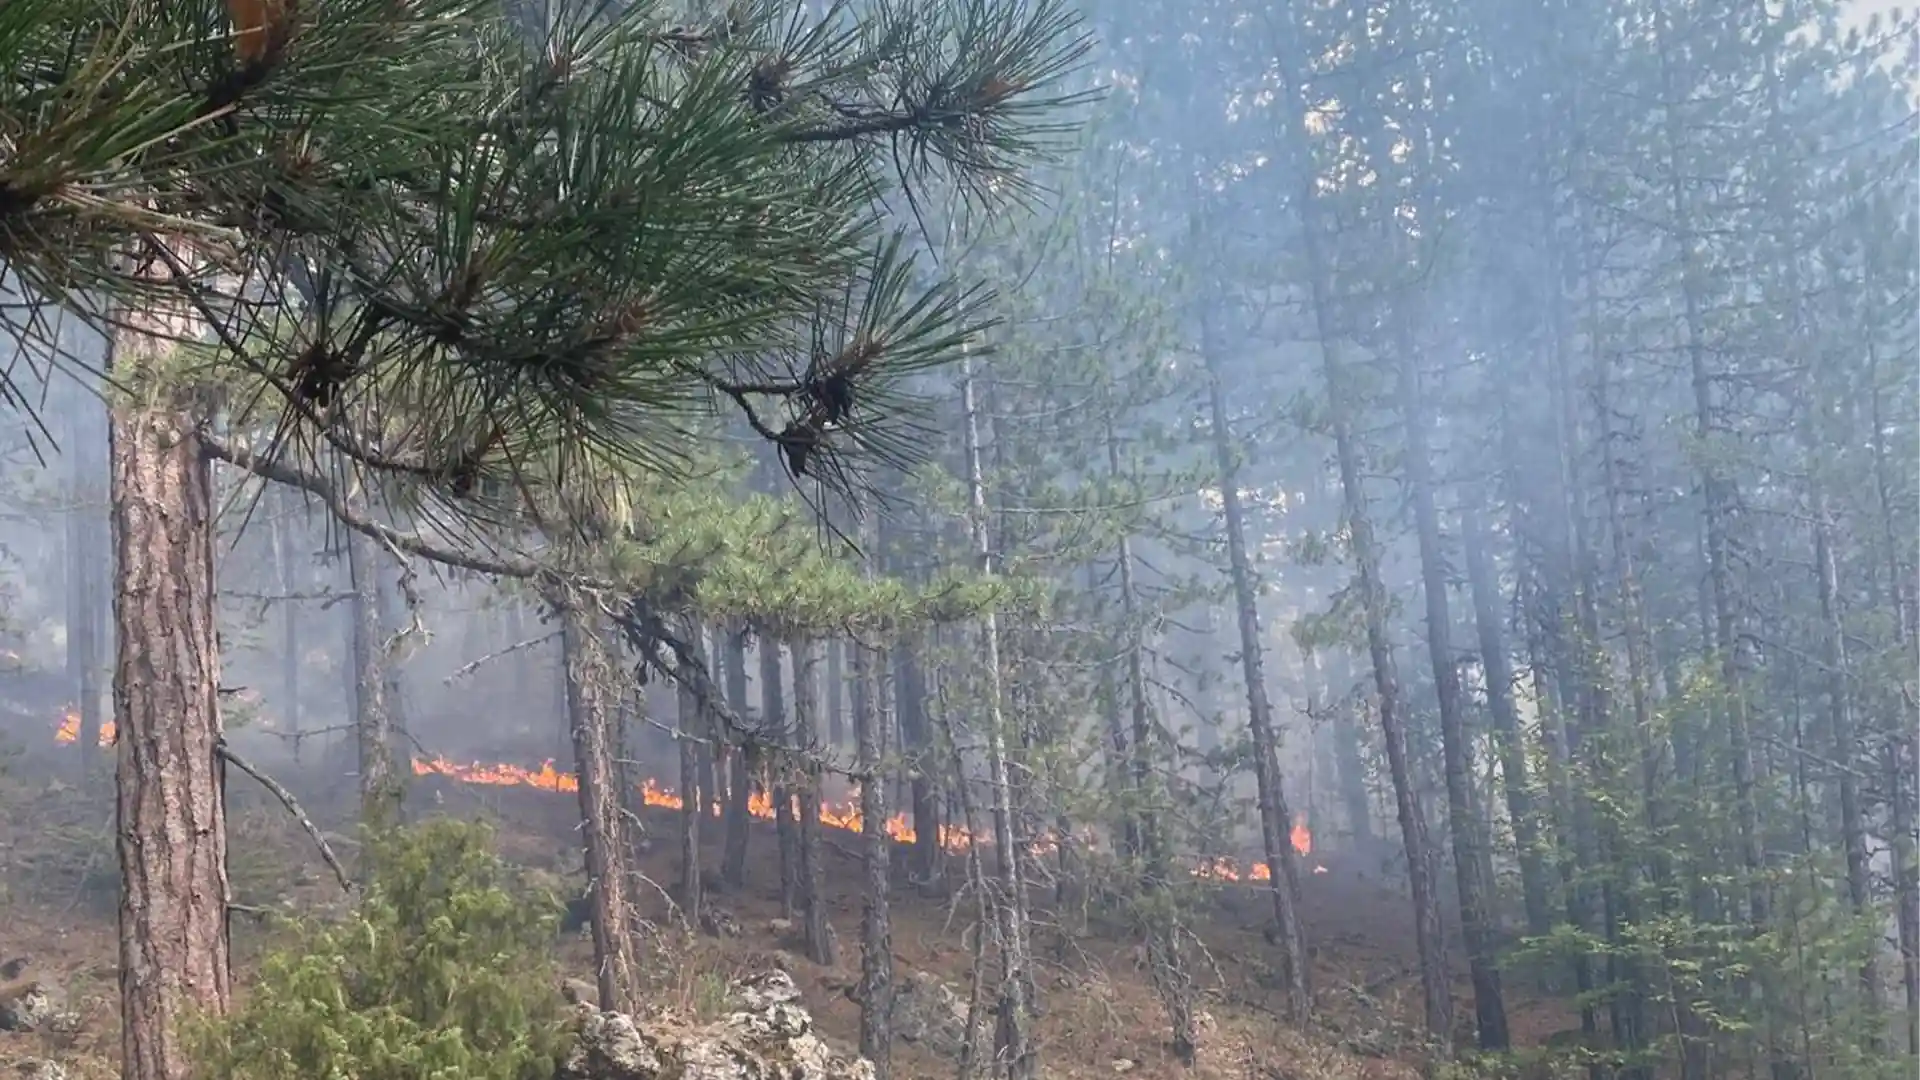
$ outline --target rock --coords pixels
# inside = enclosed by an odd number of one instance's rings
[[[19,984],[10,988],[0,988],[0,1031],[26,1032],[70,1030],[78,1018],[66,1008],[65,993],[54,985],[41,980]]]
[[[657,1080],[663,1075],[663,1064],[652,1042],[641,1032],[633,1019],[623,1014],[584,1007],[581,1012],[575,1045],[561,1066],[558,1074],[559,1080]]]
[[[736,918],[725,909],[708,906],[700,910],[699,925],[702,932],[708,936],[718,938],[732,938],[740,936],[742,928]]]
[[[64,1066],[50,1060],[37,1058],[29,1058],[17,1063],[14,1068],[15,1076],[22,1080],[69,1080],[70,1074]]]
[[[1117,1058],[1112,1060],[1111,1067],[1112,1071],[1117,1074],[1129,1073],[1138,1067],[1138,1062],[1127,1058]]]
[[[569,1005],[598,1008],[598,988],[593,984],[581,979],[569,978],[562,981],[561,992],[563,998]]]
[[[767,1012],[777,1005],[790,1004],[799,1000],[800,992],[789,973],[783,970],[772,969],[737,979],[730,984],[728,990],[730,998],[743,1010],[750,1012]]]
[[[891,1015],[894,1033],[905,1042],[918,1044],[943,1057],[958,1059],[965,1047],[967,1008],[965,1001],[935,976],[926,972],[913,972],[896,984]]]
[[[798,989],[787,972],[775,970],[737,980],[730,989],[744,1007],[714,1024],[690,1026],[670,1016],[641,1020],[580,1005],[575,1045],[556,1074],[556,1080],[874,1080],[871,1063],[839,1054],[812,1032],[811,1016],[797,1003]]]

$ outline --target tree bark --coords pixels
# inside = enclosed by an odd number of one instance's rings
[[[562,608],[562,648],[584,844],[584,858],[591,896],[590,925],[594,945],[599,1003],[603,1009],[632,1012],[639,983],[639,959],[633,922],[627,834],[615,778],[608,696],[612,679],[603,636],[589,613],[569,605]]]
[[[1867,844],[1867,832],[1855,773],[1850,763],[1862,760],[1853,717],[1846,638],[1839,606],[1838,572],[1833,548],[1834,532],[1830,508],[1823,494],[1814,499],[1815,558],[1818,577],[1818,595],[1824,626],[1824,659],[1827,670],[1828,719],[1835,763],[1839,763],[1836,780],[1849,901],[1856,916],[1864,920],[1874,918]],[[1872,1049],[1879,1051],[1886,1005],[1878,963],[1878,942],[1865,953],[1858,975],[1864,1000],[1874,1023],[1871,1029]]]
[[[776,746],[769,762],[769,787],[774,812],[779,855],[781,913],[783,918],[791,920],[797,916],[801,897],[799,840],[793,811],[793,788],[786,752],[794,746],[792,725],[787,713],[784,691],[781,646],[777,638],[763,629],[758,639],[762,720]]]
[[[281,638],[281,678],[284,701],[281,712],[296,764],[301,760],[302,728],[302,693],[303,646],[301,628],[302,603],[293,598],[309,575],[303,575],[296,569],[295,542],[300,533],[296,523],[304,520],[304,508],[293,488],[279,488],[272,530],[278,583],[284,595],[280,604]]]
[[[821,787],[813,748],[818,741],[818,655],[815,642],[799,635],[789,641],[794,670],[794,745],[802,750],[804,762],[797,773],[801,780],[797,793],[798,904],[803,921],[804,941],[809,958],[819,965],[833,967],[837,962],[837,949],[823,893],[823,870],[819,819]]]
[[[829,638],[825,644],[827,661],[825,710],[826,714],[825,728],[828,748],[837,749],[845,744],[845,714],[846,680],[844,653],[848,645],[838,638]]]
[[[1465,555],[1490,712],[1506,802],[1521,871],[1523,896],[1529,934],[1536,936],[1548,934],[1552,925],[1548,871],[1545,863],[1540,826],[1528,778],[1527,749],[1513,695],[1515,675],[1501,614],[1502,598],[1489,553],[1483,515],[1487,512],[1484,504],[1462,512]]]
[[[701,824],[706,815],[707,795],[704,791],[698,740],[711,738],[714,727],[688,683],[680,682],[677,694],[678,749],[682,803],[680,815],[681,829],[681,860],[680,903],[690,925],[698,927],[704,902],[700,860]],[[704,630],[689,619],[684,628],[688,640],[695,643],[696,652],[704,652]]]
[[[996,612],[989,607],[981,622],[982,663],[987,681],[985,743],[992,825],[1001,895],[993,901],[993,917],[999,941],[1000,977],[995,1045],[997,1070],[1009,1080],[1032,1080],[1039,1075],[1039,1052],[1031,1033],[1034,994],[1027,908],[1028,899],[1022,877],[1022,860],[1016,847],[1015,812],[1005,738],[999,627]],[[969,528],[982,575],[994,576],[994,558],[986,520],[987,509],[981,450],[981,430],[971,357],[962,357],[962,388],[969,491]]]
[[[121,876],[119,933],[122,1075],[129,1080],[187,1080],[191,1067],[176,1027],[188,1013],[225,1013],[231,994],[224,766],[218,754],[223,732],[217,694],[220,672],[215,610],[214,509],[210,461],[197,434],[202,412],[188,394],[163,390],[158,401],[115,400],[109,417],[109,493],[115,554],[114,622],[117,642],[114,693],[117,752],[116,844]],[[187,320],[129,311],[112,356],[115,378],[134,387],[170,349],[165,339],[182,334]]]
[[[346,538],[351,588],[353,690],[362,826],[376,830],[397,824],[400,790],[394,767],[393,734],[386,698],[385,645],[379,614],[379,570],[375,541],[359,532],[350,532]]]
[[[861,982],[860,993],[860,1054],[874,1064],[876,1080],[889,1080],[891,1073],[893,974],[890,929],[890,865],[891,841],[885,829],[888,813],[885,785],[880,779],[884,747],[884,729],[877,712],[879,667],[886,655],[851,641],[853,677],[865,690],[853,696],[855,707],[852,717],[860,778],[863,877]]]
[[[1291,838],[1291,813],[1284,791],[1277,756],[1278,741],[1265,682],[1264,649],[1250,557],[1247,550],[1244,513],[1239,494],[1239,471],[1228,418],[1217,350],[1210,341],[1202,349],[1208,380],[1212,441],[1223,506],[1224,529],[1237,614],[1242,675],[1246,693],[1263,848],[1270,872],[1268,891],[1274,917],[1273,938],[1279,944],[1285,1014],[1294,1023],[1304,1022],[1311,1010],[1310,966],[1304,925],[1298,915],[1299,873]]]
[[[1464,717],[1456,659],[1451,642],[1452,622],[1438,513],[1434,493],[1428,429],[1429,419],[1421,392],[1417,356],[1407,335],[1402,334],[1398,379],[1407,444],[1404,465],[1413,507],[1422,580],[1429,657],[1439,713],[1444,775],[1460,910],[1474,992],[1477,1033],[1481,1050],[1505,1050],[1510,1043],[1497,955],[1497,938],[1492,921],[1491,864],[1480,828],[1481,816],[1473,783],[1472,752]]]
[[[722,882],[728,889],[736,890],[744,886],[751,820],[749,803],[753,780],[749,763],[743,750],[736,746],[730,756],[730,791],[725,813],[725,831]],[[731,707],[742,716],[750,715],[746,664],[745,631],[744,627],[735,627],[724,634],[726,696]]]
[[[927,688],[924,670],[916,650],[919,640],[910,640],[895,649],[896,711],[901,743],[910,777],[908,788],[914,836],[910,877],[929,884],[941,878],[944,869],[938,839],[940,825],[939,802],[932,778],[937,768],[926,707]]]

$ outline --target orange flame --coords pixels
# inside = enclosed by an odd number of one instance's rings
[[[69,710],[63,717],[55,733],[56,741],[64,745],[78,743],[81,719],[77,711]],[[104,747],[114,745],[116,732],[114,722],[106,719],[101,725],[97,744]]]
[[[549,759],[537,771],[510,765],[477,763],[462,765],[440,758],[429,759],[415,758],[411,766],[416,775],[439,775],[468,783],[503,786],[527,786],[568,793],[578,792],[578,779],[571,773],[559,771]],[[821,802],[818,819],[826,826],[848,831],[861,831],[865,823],[856,803]],[[645,806],[678,811],[684,807],[683,797],[674,790],[648,778],[639,788]],[[973,838],[961,827],[941,826],[939,845],[952,854],[966,851]],[[896,842],[911,844],[918,838],[905,813],[891,815],[883,829]],[[748,813],[756,819],[771,820],[776,816],[770,794],[756,791],[748,796]],[[709,811],[717,817],[722,811],[717,802]],[[798,814],[797,800],[791,809]]]
[[[410,763],[415,776],[441,776],[467,784],[526,787],[561,793],[578,793],[578,778],[572,773],[558,769],[551,759],[534,769],[503,763],[456,763],[443,758],[415,758]],[[1189,870],[1197,878],[1227,882],[1264,882],[1272,880],[1272,871],[1265,862],[1251,862],[1243,866],[1231,858],[1199,859]],[[821,802],[819,822],[832,828],[859,833],[864,825],[856,791],[852,800],[843,803]],[[639,787],[645,806],[678,811],[684,807],[684,798],[673,789],[648,778]],[[951,854],[965,853],[976,840],[963,826],[941,825],[938,837],[939,847]],[[914,844],[918,833],[905,813],[895,813],[885,823],[884,832],[897,843]],[[54,736],[59,744],[70,745],[78,742],[81,719],[77,711],[69,710],[60,720]],[[1309,855],[1313,849],[1311,833],[1303,817],[1291,826],[1290,844],[1299,855]],[[772,820],[775,816],[771,795],[757,791],[748,797],[748,813],[755,819]],[[1045,837],[1030,841],[1029,848],[1037,856],[1058,851],[1058,838]],[[102,722],[99,745],[113,746],[116,733],[112,720]],[[1091,846],[1096,842],[1090,832],[1081,837],[1081,843]],[[709,812],[720,817],[723,808],[717,802]],[[1327,874],[1326,866],[1315,865],[1312,874]],[[798,801],[793,802],[793,813],[798,814]]]

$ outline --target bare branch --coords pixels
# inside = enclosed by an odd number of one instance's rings
[[[540,636],[520,641],[490,653],[461,666],[442,681],[449,686],[458,679],[471,674],[486,664],[516,652],[548,642],[558,636],[558,632],[551,632]]]
[[[215,745],[218,756],[253,778],[275,796],[315,842],[324,861],[334,873],[343,890],[350,894],[355,890],[343,866],[320,831],[295,798],[285,787],[237,754],[222,739]]]

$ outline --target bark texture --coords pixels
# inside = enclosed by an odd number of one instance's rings
[[[122,878],[119,923],[123,1074],[128,1080],[184,1080],[190,1070],[175,1029],[186,1012],[227,1010],[231,996],[224,768],[220,759],[219,662],[214,603],[212,470],[197,433],[197,408],[188,400],[116,402],[110,416],[110,494],[116,563],[114,617],[118,646],[113,690],[117,745],[116,844]],[[153,357],[157,338],[126,334],[115,345],[118,371],[136,377]]]
[[[563,612],[563,647],[572,741],[576,765],[586,868],[591,890],[590,926],[594,944],[599,1002],[606,1008],[631,1011],[639,981],[639,961],[633,925],[625,821],[617,789],[607,685],[609,673],[603,638],[587,614],[570,608]]]

